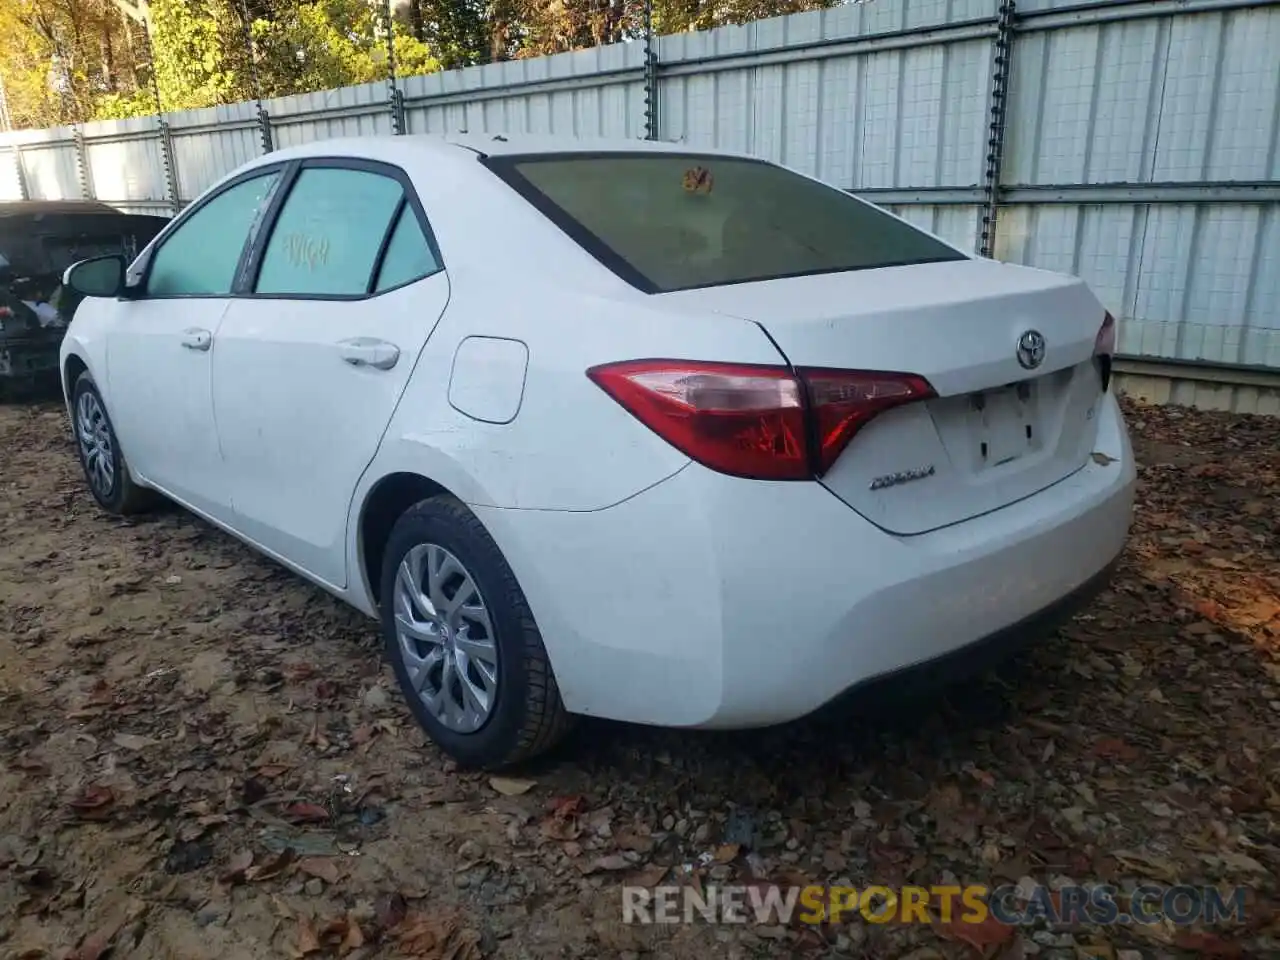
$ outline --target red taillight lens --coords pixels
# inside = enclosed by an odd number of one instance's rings
[[[934,396],[934,391],[924,378],[907,374],[805,369],[798,371],[808,387],[818,441],[817,471],[820,476],[830,468],[855,434],[875,416],[893,407]]]
[[[1114,317],[1107,311],[1101,326],[1096,336],[1094,354],[1098,356],[1105,355],[1109,356],[1114,355],[1116,343],[1116,325]]]
[[[599,366],[587,371],[588,376],[641,422],[693,459],[722,473],[757,479],[784,480],[808,479],[827,470],[859,428],[889,407],[934,395],[927,381],[912,375],[808,369],[795,374],[785,367],[666,360],[637,360]]]
[[[587,371],[588,376],[641,422],[690,457],[719,472],[758,479],[796,480],[809,476],[806,450],[804,404],[799,384],[786,368],[679,361],[639,360],[601,366]]]

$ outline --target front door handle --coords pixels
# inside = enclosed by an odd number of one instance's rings
[[[199,351],[209,351],[212,341],[212,335],[210,331],[199,328],[188,328],[182,332],[182,345],[186,348]]]
[[[399,348],[392,343],[372,338],[361,337],[342,341],[338,344],[342,359],[353,366],[371,367],[380,370],[388,370],[396,366],[400,353]]]

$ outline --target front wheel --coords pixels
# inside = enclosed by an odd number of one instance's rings
[[[570,730],[571,716],[565,711],[538,628],[513,572],[483,525],[462,503],[449,496],[427,498],[404,513],[394,526],[384,556],[380,597],[384,644],[400,686],[414,714],[428,735],[463,766],[495,770],[546,752]]]
[[[100,506],[111,514],[125,516],[141,512],[152,506],[155,500],[154,494],[134,482],[108,415],[105,404],[90,374],[85,370],[77,379],[72,392],[72,414],[78,454],[90,491]]]

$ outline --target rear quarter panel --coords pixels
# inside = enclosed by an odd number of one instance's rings
[[[472,504],[513,509],[591,511],[614,505],[679,470],[688,459],[641,424],[587,378],[586,370],[596,364],[642,357],[670,357],[764,363],[780,363],[780,355],[757,325],[736,317],[674,313],[618,279],[481,164],[478,157],[460,150],[445,171],[438,156],[404,157],[438,242],[451,287],[450,303],[426,345],[362,487],[367,490],[380,477],[403,469],[424,474]],[[449,405],[449,387],[459,343],[471,336],[516,339],[529,349],[518,414],[507,424],[475,420]]]

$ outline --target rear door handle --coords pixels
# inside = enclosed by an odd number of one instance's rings
[[[182,345],[186,348],[199,351],[209,351],[212,341],[212,335],[210,331],[199,328],[188,328],[182,332]]]
[[[360,337],[341,341],[338,345],[342,359],[353,366],[362,367],[369,367],[380,370],[389,370],[396,365],[400,352],[398,347],[391,343],[373,338]]]

